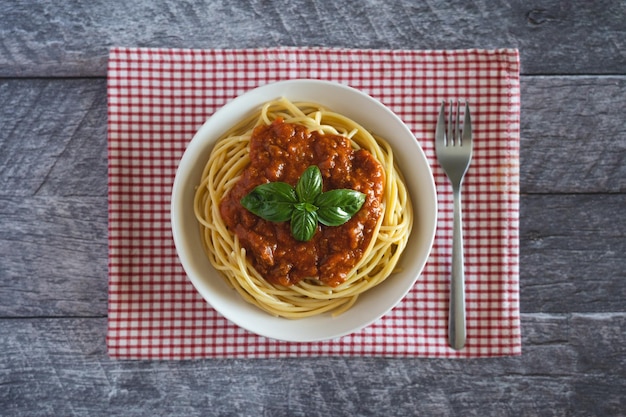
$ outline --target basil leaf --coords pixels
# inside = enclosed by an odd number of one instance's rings
[[[317,228],[318,220],[318,216],[316,211],[309,211],[298,209],[294,209],[291,218],[291,232],[293,237],[297,240],[306,242],[312,238]]]
[[[263,184],[256,187],[248,194],[241,199],[241,204],[248,210],[254,214],[266,220],[274,222],[282,222],[290,219],[297,199],[294,189],[289,184],[282,182],[274,182]]]
[[[241,204],[252,213],[266,220],[274,222],[282,222],[290,220],[291,233],[294,238],[300,241],[309,241],[315,233],[319,222],[327,226],[341,226],[360,210],[366,199],[366,195],[355,190],[345,189],[336,189],[324,193],[321,172],[317,166],[312,165],[307,168],[299,179],[295,189],[285,182],[276,182],[259,185],[241,199]]]
[[[323,193],[316,199],[315,203],[319,208],[317,212],[319,222],[327,226],[338,226],[343,224],[349,220],[352,216],[358,212],[364,203],[366,198],[365,194],[359,192],[355,190],[345,189],[337,189]]]
[[[318,210],[318,207],[312,204],[305,202],[299,202],[301,203],[296,203],[294,206],[295,209],[310,212],[314,212]]]
[[[352,216],[345,211],[341,208],[337,207],[331,207],[327,208],[323,208],[318,211],[318,221],[326,226],[339,226],[347,222]]]
[[[296,192],[299,202],[313,203],[322,192],[322,177],[320,169],[317,166],[313,165],[308,167],[300,177],[296,186]]]

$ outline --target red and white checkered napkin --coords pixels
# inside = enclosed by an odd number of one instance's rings
[[[518,242],[519,194],[519,118],[520,112],[519,59],[517,50],[459,50],[449,51],[359,50],[324,48],[283,48],[227,50],[191,50],[115,48],[110,51],[108,75],[109,249],[109,324],[107,340],[109,354],[115,358],[170,359],[213,357],[289,357],[330,355],[353,356],[482,357],[520,354]],[[287,343],[255,336],[221,317],[197,294],[178,261],[170,231],[170,194],[177,164],[191,138],[208,117],[229,100],[253,88],[271,82],[296,78],[324,79],[340,82],[364,91],[394,110],[416,135],[434,170],[440,207],[435,247],[422,275],[404,301],[389,314],[358,333],[330,341],[314,343]],[[468,323],[466,348],[458,353],[447,346],[448,285],[451,252],[452,218],[451,189],[434,155],[434,133],[439,104],[443,99],[464,98],[471,103],[474,138],[474,158],[464,183],[464,226]]]

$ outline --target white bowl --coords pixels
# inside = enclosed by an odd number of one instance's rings
[[[202,297],[217,311],[227,319],[241,327],[262,336],[285,341],[306,342],[337,338],[362,329],[383,316],[401,301],[417,280],[429,256],[434,240],[437,215],[437,200],[434,179],[425,155],[413,134],[393,112],[376,100],[358,90],[336,83],[313,80],[292,80],[265,85],[244,94],[225,105],[206,121],[190,142],[180,162],[173,185],[171,213],[173,236],[179,258],[190,280]],[[203,168],[216,141],[227,130],[266,102],[283,96],[293,101],[308,101],[315,102],[353,119],[372,132],[384,137],[390,143],[412,199],[414,214],[414,223],[412,233],[399,264],[402,270],[371,290],[361,295],[355,305],[348,311],[336,317],[326,314],[296,320],[275,317],[244,301],[237,292],[230,288],[208,260],[202,248],[198,223],[193,210],[194,188],[198,184]]]

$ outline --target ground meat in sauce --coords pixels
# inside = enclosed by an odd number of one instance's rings
[[[352,149],[348,139],[342,136],[310,132],[302,125],[284,123],[279,120],[270,125],[255,127],[250,144],[250,165],[245,169],[241,178],[220,203],[221,214],[228,228],[238,236],[241,244],[247,251],[249,261],[262,276],[271,283],[290,286],[306,278],[317,278],[329,286],[336,286],[345,281],[348,274],[361,258],[370,241],[376,224],[382,213],[381,203],[383,190],[384,170],[368,151]],[[366,194],[367,198],[361,209],[344,225],[333,227],[319,225],[313,238],[307,242],[301,242],[292,237],[289,222],[275,223],[264,220],[251,213],[239,203],[242,198],[258,185],[269,182],[282,181],[294,186],[301,175],[309,165],[318,165],[323,176],[323,191],[341,188],[354,189]]]

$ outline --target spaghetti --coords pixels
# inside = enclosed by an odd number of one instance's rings
[[[203,171],[200,184],[197,188],[194,201],[194,212],[200,224],[203,247],[213,266],[224,275],[230,285],[247,301],[273,315],[289,318],[302,318],[330,311],[334,314],[339,314],[350,308],[362,293],[376,286],[393,273],[408,240],[413,222],[413,214],[410,199],[400,173],[394,163],[393,152],[385,140],[374,136],[353,120],[313,103],[303,102],[291,102],[284,98],[267,103],[257,112],[230,129],[216,144]],[[345,277],[330,284],[321,281],[318,276],[308,277],[290,285],[280,284],[267,279],[254,267],[244,246],[234,231],[228,228],[220,211],[220,204],[234,188],[251,162],[250,155],[250,145],[255,127],[276,124],[278,120],[286,124],[302,126],[307,130],[322,135],[339,135],[345,137],[353,149],[367,151],[382,166],[383,178],[380,208],[382,212],[372,225],[371,239]]]

